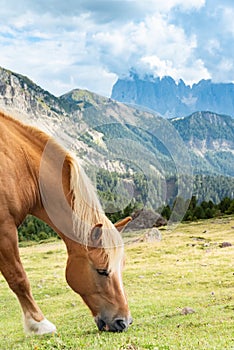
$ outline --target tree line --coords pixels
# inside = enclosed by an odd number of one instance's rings
[[[173,221],[179,221],[184,214],[183,221],[189,221],[210,218],[221,215],[234,213],[234,201],[233,197],[234,191],[234,179],[222,176],[196,175],[193,178],[193,195],[191,199],[187,200],[177,197],[178,185],[179,180],[174,176],[168,176],[164,179],[151,175],[145,176],[145,173],[133,172],[120,174],[116,172],[110,172],[101,168],[96,173],[96,181],[97,191],[104,210],[112,222],[115,222],[122,218],[132,214],[137,209],[144,208],[149,208],[159,212],[166,218],[173,216]],[[42,240],[57,236],[57,234],[47,225],[43,222],[32,216],[28,216],[19,229],[19,242],[32,240],[38,242]],[[163,202],[165,187],[167,193],[166,204],[163,208],[159,208],[159,203]],[[187,184],[191,179],[183,177],[182,185],[186,188]],[[163,181],[164,187],[160,182]],[[175,202],[177,203],[175,211]],[[130,194],[128,199],[128,191]]]
[[[173,212],[175,201],[172,206],[166,204],[163,208],[159,208],[159,211],[163,217],[167,219],[171,218],[171,215],[175,215],[174,216],[173,220],[176,221],[176,216],[180,217],[180,211],[184,213],[185,211],[185,214],[182,221],[194,221],[202,219],[208,219],[225,215],[230,215],[234,214],[234,200],[227,197],[223,198],[217,205],[211,201],[212,200],[199,202],[196,196],[192,196],[191,200],[185,200],[182,198],[176,198],[177,204],[177,212]],[[33,216],[29,215],[25,220],[23,224],[18,228],[19,234],[19,242],[34,241],[39,242],[52,237],[58,237],[56,233],[46,224],[42,221]],[[114,213],[106,213],[112,222],[115,222],[125,217],[130,215],[137,209],[141,208],[141,205],[138,203],[131,203],[124,208],[124,209]]]
[[[191,200],[187,201],[182,198],[178,198],[175,200],[179,201],[179,205],[177,211],[178,211],[178,217],[181,212],[186,212],[182,220],[183,221],[194,221],[202,219],[208,219],[225,215],[230,215],[234,214],[234,199],[227,197],[223,198],[217,205],[211,201],[212,200],[199,202],[196,196],[192,196]],[[174,214],[176,219],[177,213],[172,213],[174,208],[174,202],[172,206],[168,205],[164,206],[161,211],[161,215],[167,219],[168,219]]]

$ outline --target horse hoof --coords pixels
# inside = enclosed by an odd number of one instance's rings
[[[49,321],[45,318],[42,321],[38,322],[32,319],[27,320],[25,323],[25,329],[26,333],[40,335],[47,334],[51,334],[56,332],[56,326]]]

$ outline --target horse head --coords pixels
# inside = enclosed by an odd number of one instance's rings
[[[71,288],[82,297],[84,301],[90,309],[99,330],[103,330],[115,332],[120,332],[127,329],[132,322],[127,300],[122,281],[122,272],[124,264],[124,255],[123,244],[115,247],[105,247],[103,243],[107,228],[103,227],[103,224],[99,223],[91,229],[89,246],[86,247],[78,243],[74,242],[69,245],[68,254],[68,259],[66,271],[66,279]],[[127,218],[107,229],[114,231],[110,234],[120,235],[119,231],[132,219]]]

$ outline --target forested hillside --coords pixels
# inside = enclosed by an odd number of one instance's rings
[[[185,118],[175,118],[170,121],[180,134],[183,140],[189,149],[194,168],[194,172],[199,173],[208,174],[210,173],[223,174],[234,177],[234,118],[226,115],[220,115],[210,112],[197,112]]]

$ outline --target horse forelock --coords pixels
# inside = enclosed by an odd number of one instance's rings
[[[70,189],[73,198],[72,202],[73,210],[73,233],[77,241],[87,247],[90,245],[92,228],[98,224],[102,224],[102,230],[101,247],[99,247],[106,255],[109,270],[115,270],[123,256],[123,241],[120,234],[111,222],[106,216],[101,205],[97,195],[96,190],[80,164],[78,162],[76,158],[70,156],[69,160],[70,164]]]

